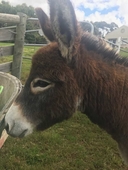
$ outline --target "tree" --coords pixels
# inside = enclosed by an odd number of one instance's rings
[[[99,30],[102,30],[102,32],[106,32],[106,34],[116,29],[116,28],[118,28],[118,25],[113,22],[111,24],[106,23],[105,21],[101,21],[101,22],[94,22],[94,26],[97,27]],[[103,36],[105,36],[103,35]],[[100,32],[100,31],[99,31]],[[102,34],[102,33],[101,34]],[[104,34],[104,33],[103,33]]]
[[[92,23],[86,22],[80,22],[80,24],[83,30],[86,31],[91,32],[91,28],[92,30],[91,25],[92,25],[94,29],[94,33],[93,34],[98,36],[99,35],[99,31],[97,27]]]
[[[2,1],[0,4],[0,12],[3,13],[11,13],[11,7],[9,3],[10,2]]]

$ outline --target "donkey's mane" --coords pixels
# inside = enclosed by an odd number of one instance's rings
[[[94,51],[98,53],[102,56],[103,60],[108,61],[106,62],[111,62],[117,64],[115,63],[128,67],[128,59],[127,57],[123,57],[118,54],[105,40],[90,34],[91,33],[85,32],[83,35],[81,42],[82,40],[82,44],[83,42],[86,46],[87,50],[92,51]]]

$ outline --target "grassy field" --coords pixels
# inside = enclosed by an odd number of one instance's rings
[[[110,136],[103,131],[97,126],[91,123],[88,118],[84,115],[80,113],[76,113],[71,119],[62,123],[58,124],[47,130],[43,132],[35,132],[31,135],[23,139],[17,139],[10,137],[8,139],[5,143],[3,147],[0,151],[0,170],[124,170],[125,167],[119,155],[119,150],[118,152],[117,144],[112,140]],[[28,75],[31,63],[31,60],[23,60],[22,74],[21,79],[23,84],[24,83]],[[24,47],[24,56],[31,57],[32,55],[37,49],[36,47]],[[7,58],[2,58],[0,62],[2,62],[10,60],[8,56]]]

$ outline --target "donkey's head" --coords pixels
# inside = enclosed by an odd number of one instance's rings
[[[23,89],[9,110],[5,117],[5,123],[7,132],[12,136],[22,137],[32,133],[33,129],[39,129],[43,130],[49,127],[58,122],[60,122],[72,116],[76,109],[79,101],[80,93],[75,77],[74,72],[74,68],[76,64],[75,58],[77,58],[79,47],[80,34],[78,31],[77,20],[71,2],[68,0],[49,0],[50,12],[50,20],[47,16],[40,8],[37,8],[36,11],[38,17],[43,31],[48,40],[52,43],[38,50],[32,59],[32,64],[29,76]]]

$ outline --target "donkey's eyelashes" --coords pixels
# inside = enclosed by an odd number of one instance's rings
[[[43,80],[39,80],[33,84],[33,87],[45,87],[51,84],[51,83],[48,82]]]
[[[51,82],[47,80],[39,78],[35,78],[31,83],[30,85],[31,89],[31,92],[35,94],[37,94],[44,91],[45,90],[46,90],[54,86],[54,83]]]

